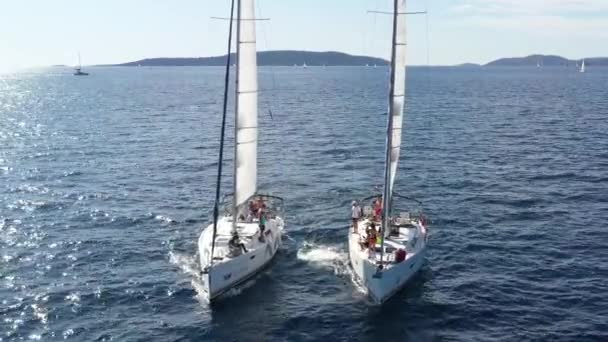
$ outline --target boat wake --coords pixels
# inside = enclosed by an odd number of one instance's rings
[[[174,251],[170,251],[169,254],[170,262],[175,265],[179,267],[182,272],[186,275],[191,278],[190,282],[192,287],[197,293],[196,298],[200,301],[204,303],[208,303],[208,296],[203,283],[199,275],[200,266],[197,260],[197,255],[190,255]]]
[[[169,254],[170,262],[175,265],[179,267],[184,273],[195,278],[199,278],[199,265],[197,260],[196,255],[190,255],[174,251],[170,251]]]
[[[356,277],[350,265],[349,261],[348,252],[344,245],[324,245],[305,241],[301,248],[297,251],[297,257],[299,260],[306,261],[314,267],[332,269],[335,275],[339,277],[349,278],[352,282],[356,291],[363,294],[367,293],[366,289],[359,281]]]
[[[348,254],[343,245],[324,245],[305,241],[297,253],[297,258],[300,260],[305,261],[314,266],[322,268],[328,268],[333,270],[335,274],[340,276],[349,273],[348,258]]]

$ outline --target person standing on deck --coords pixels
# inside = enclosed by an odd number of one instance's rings
[[[378,197],[374,203],[374,220],[376,220],[377,221],[382,219],[382,198],[383,197],[379,196]]]
[[[374,223],[372,222],[367,229],[366,233],[367,235],[368,258],[373,256],[376,250],[377,239],[378,235]]]
[[[352,204],[352,209],[351,207],[352,215],[351,213],[353,229],[354,233],[358,233],[358,221],[360,220],[361,216],[361,208],[358,204],[357,201],[353,201]]]
[[[267,219],[266,215],[264,211],[260,209],[259,226],[260,232],[259,241],[263,243],[265,242],[265,232]]]

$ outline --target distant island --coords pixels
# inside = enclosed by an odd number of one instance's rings
[[[482,66],[480,64],[470,63],[464,63],[462,64],[456,65],[456,67],[471,68],[478,68]]]
[[[257,63],[261,66],[289,66],[306,64],[308,66],[356,66],[367,65],[371,66],[376,65],[388,65],[387,61],[383,59],[373,57],[352,55],[339,52],[319,52],[286,50],[278,50],[274,51],[261,51],[257,53]],[[126,63],[111,65],[114,66],[224,66],[226,63],[226,55],[221,56],[188,58],[150,58]],[[231,54],[231,61],[236,62],[234,54]]]
[[[504,58],[499,59],[486,64],[484,66],[499,67],[519,67],[528,66],[532,67],[553,66],[574,66],[581,62],[582,59],[576,60],[570,60],[560,56],[552,55],[542,55],[538,54],[524,57]],[[608,66],[608,57],[596,57],[594,58],[584,58],[586,66]]]
[[[257,61],[259,66],[301,66],[305,64],[309,66],[384,66],[388,65],[388,61],[380,58],[348,54],[334,51],[321,52],[290,50],[277,50],[273,51],[261,51],[257,53]],[[577,65],[583,59],[571,60],[560,56],[536,54],[522,57],[501,58],[482,65],[471,63],[466,63],[454,66],[465,68],[494,67],[517,67],[572,66]],[[183,57],[149,58],[131,62],[104,66],[124,66],[128,67],[147,66],[225,66],[227,55],[208,57]],[[584,58],[587,66],[608,66],[608,57],[596,57],[594,58]],[[235,62],[235,55],[231,53],[231,61]]]

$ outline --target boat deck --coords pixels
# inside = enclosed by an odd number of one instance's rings
[[[388,267],[395,262],[395,251],[402,249],[406,251],[406,260],[414,256],[416,251],[415,246],[415,241],[419,228],[418,223],[413,220],[407,223],[392,226],[392,233],[389,237],[385,238],[384,245],[384,249],[383,264]],[[381,248],[381,240],[379,237],[372,251],[367,248],[362,247],[359,243],[367,240],[366,228],[372,221],[378,231],[381,227],[381,222],[373,221],[369,218],[364,218],[358,222],[358,233],[355,233],[350,227],[350,234],[359,245],[356,251],[362,259],[366,259],[375,264],[380,264]]]
[[[213,252],[213,258],[215,263],[220,262],[227,261],[232,258],[229,246],[229,242],[232,237],[232,217],[224,217],[218,221],[216,237],[215,238],[215,246]],[[265,242],[260,241],[260,236],[261,232],[259,226],[259,219],[254,219],[249,222],[237,222],[237,230],[240,242],[243,243],[248,252],[261,248],[266,248]],[[200,238],[206,241],[210,241],[212,238],[213,230],[208,228]],[[272,234],[271,227],[268,227],[272,224],[270,219],[264,232],[265,238],[266,240]],[[211,246],[210,242],[204,245]]]

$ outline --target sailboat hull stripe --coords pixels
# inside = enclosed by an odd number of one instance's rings
[[[237,94],[243,94],[256,93],[258,92],[257,88],[256,90],[251,90],[237,91]]]

